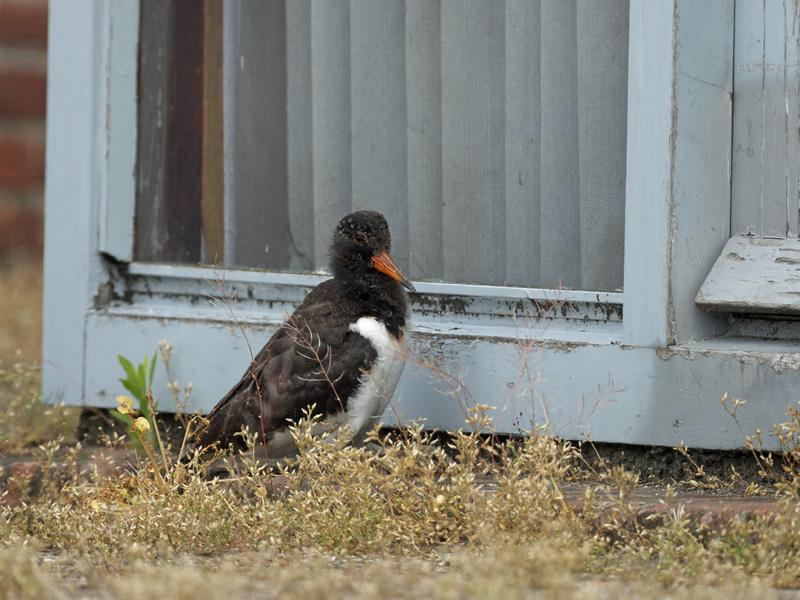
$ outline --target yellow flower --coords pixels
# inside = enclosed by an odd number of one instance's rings
[[[148,432],[150,429],[150,424],[148,420],[144,417],[139,417],[134,420],[133,426],[136,431],[141,434]]]
[[[134,412],[133,408],[134,404],[133,399],[128,396],[122,395],[116,397],[117,407],[117,411],[123,414],[131,414]]]

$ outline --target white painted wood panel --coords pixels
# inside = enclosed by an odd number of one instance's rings
[[[669,231],[671,219],[671,181],[674,56],[673,35],[673,8],[669,3],[633,0],[630,11],[626,175],[625,245],[624,275],[625,283],[625,343],[646,346],[666,346],[670,341],[671,332],[669,320],[670,304],[667,281],[670,276],[669,263]]]
[[[670,323],[673,343],[683,343],[694,339],[715,337],[725,334],[727,325],[724,318],[704,312],[694,305],[693,299],[730,234],[730,192],[732,100],[733,8],[727,0],[700,2],[681,0],[677,22],[675,58],[676,79],[674,91],[676,104],[673,158],[672,191],[670,301]]]
[[[734,233],[752,234],[770,237],[797,237],[799,200],[798,181],[800,174],[800,142],[799,127],[800,82],[798,78],[800,34],[797,3],[780,0],[765,0],[761,2],[736,2],[735,41],[732,194],[732,225]]]
[[[736,236],[729,239],[697,295],[696,303],[706,309],[716,311],[800,315],[800,240],[767,238],[751,236]]]
[[[500,432],[523,433],[531,431],[532,423],[550,423],[553,433],[569,439],[676,446],[680,442],[699,448],[742,448],[745,441],[736,423],[725,413],[719,402],[722,393],[749,401],[737,414],[744,431],[763,430],[768,448],[776,448],[776,441],[768,434],[772,425],[785,419],[785,407],[795,401],[800,378],[800,345],[788,343],[750,344],[738,340],[673,348],[664,352],[649,348],[538,342],[527,355],[530,373],[521,368],[519,342],[429,335],[421,332],[412,334],[410,342],[414,357],[405,369],[398,390],[383,420],[391,425],[425,417],[426,427],[446,429],[466,428],[465,408],[477,402],[491,404],[495,427]],[[120,388],[112,374],[117,372],[116,353],[135,358],[152,352],[159,339],[168,339],[173,347],[173,376],[183,384],[193,383],[191,410],[208,410],[241,375],[249,361],[249,349],[234,325],[155,318],[130,318],[99,313],[90,316],[87,331],[87,349],[94,357],[87,370],[87,400],[91,405],[111,407]],[[259,348],[275,329],[253,321],[248,330],[252,347]],[[175,408],[169,405],[163,369],[159,366],[154,388],[164,411]],[[444,378],[424,365],[429,361],[453,378]],[[534,386],[527,385],[529,373]]]
[[[108,165],[100,171],[103,178],[103,190],[100,206],[100,249],[121,261],[133,260],[134,242],[134,221],[136,186],[135,170],[137,142],[136,130],[137,122],[138,49],[139,3],[115,0],[109,3],[106,23],[102,42],[107,49],[100,69],[106,74],[102,81],[109,99],[109,109],[105,114],[105,127],[107,134],[100,143],[105,147],[102,153],[103,159]],[[114,45],[109,43],[112,35],[116,37]]]
[[[101,176],[88,165],[98,165],[98,170],[107,165],[102,154],[104,147],[96,142],[106,134],[105,123],[109,100],[103,72],[96,67],[107,50],[105,33],[109,4],[83,3],[76,5],[68,0],[54,0],[49,3],[46,170],[42,374],[42,386],[50,402],[64,401],[81,405],[84,396],[85,338],[85,320],[103,273],[99,252],[99,200],[103,192]],[[123,149],[134,139],[113,138]]]

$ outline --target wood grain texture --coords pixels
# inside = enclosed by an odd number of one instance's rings
[[[165,237],[167,131],[166,122],[167,100],[165,92],[169,75],[169,63],[166,59],[169,51],[170,4],[159,0],[142,0],[141,7],[139,62],[139,96],[137,117],[139,132],[137,138],[136,207],[134,255],[138,260],[156,260],[162,256]]]
[[[167,105],[166,110],[167,141],[165,175],[165,212],[166,235],[160,260],[191,263],[199,262],[201,258],[202,236],[201,212],[203,148],[203,55],[202,47],[204,25],[203,14],[204,5],[194,0],[170,0],[171,8],[169,43],[169,75],[166,86]]]
[[[141,5],[139,84],[140,96],[138,115],[139,135],[137,151],[137,182],[135,255],[137,259],[193,263],[201,261],[202,235],[201,210],[203,156],[203,4],[189,0],[150,1],[144,0]]]
[[[800,175],[800,109],[800,82],[798,75],[800,54],[797,4],[791,0],[765,0],[761,2],[736,2],[735,31],[734,83],[735,99],[733,117],[732,224],[734,232],[768,236],[797,236],[800,193],[797,182]]]
[[[224,264],[224,190],[223,167],[223,120],[222,87],[222,0],[204,0],[203,80],[203,148],[202,171],[202,224],[204,248],[204,262],[215,264]]]
[[[751,236],[736,236],[729,239],[699,291],[695,300],[698,305],[708,310],[730,312],[800,315],[800,240],[766,238]]]
[[[737,236],[729,239],[697,295],[695,302],[707,310],[730,312],[762,313],[800,315],[800,240],[793,240],[744,236]]]

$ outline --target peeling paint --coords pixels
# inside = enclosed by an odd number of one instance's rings
[[[701,357],[726,356],[738,361],[742,365],[767,366],[779,374],[785,371],[800,371],[800,352],[794,353],[782,353],[739,351],[722,351],[714,349],[700,349],[672,346],[671,347],[656,349],[657,356],[663,360],[669,360],[677,356],[691,361]]]
[[[798,280],[798,266],[800,262],[800,241],[790,239],[773,239],[745,236],[734,236],[727,241],[721,255],[716,261],[697,294],[695,301],[697,305],[708,310],[727,312],[742,312],[752,314],[774,313],[784,315],[800,315],[800,306],[797,302]]]
[[[412,304],[414,308],[424,312],[432,310],[439,313],[456,314],[466,314],[473,301],[468,298],[453,296],[438,296],[422,294],[415,294],[412,298]]]
[[[563,319],[604,322],[621,322],[623,317],[623,305],[618,303],[596,302],[577,302],[558,300],[489,298],[476,298],[461,296],[418,294],[411,297],[411,310],[416,314],[429,316],[444,315],[453,315],[461,317],[484,317],[501,319],[528,320],[559,320]]]
[[[106,281],[100,283],[96,293],[93,297],[93,307],[96,309],[102,309],[107,307],[113,301],[124,302],[130,304],[132,301],[132,292],[129,285],[128,263],[119,261],[111,255],[105,253],[101,253],[103,264],[107,272],[107,277]]]

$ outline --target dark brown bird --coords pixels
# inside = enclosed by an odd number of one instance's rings
[[[241,378],[208,415],[208,426],[198,437],[199,444],[244,447],[244,440],[238,433],[245,427],[266,442],[267,457],[276,458],[296,454],[296,448],[288,429],[289,422],[298,420],[313,406],[313,414],[320,415],[323,424],[332,427],[347,424],[356,440],[373,426],[385,409],[395,390],[404,365],[402,346],[407,314],[407,297],[403,287],[414,292],[413,286],[396,266],[390,254],[391,238],[387,222],[379,212],[358,211],[344,217],[335,228],[330,253],[333,278],[317,286],[260,351]]]

